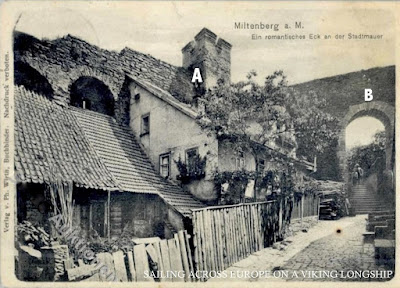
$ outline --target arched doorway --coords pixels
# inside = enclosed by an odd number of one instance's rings
[[[70,104],[74,106],[90,110],[111,116],[114,116],[114,97],[107,85],[106,85],[101,81],[93,77],[82,76],[78,79],[71,85],[70,92],[71,97],[70,100]]]
[[[382,174],[386,169],[386,133],[384,124],[379,120],[373,117],[364,116],[356,119],[349,123],[346,129],[345,138],[346,136],[346,152],[348,172],[353,186],[357,183],[368,183],[373,190],[376,191],[377,185],[377,178],[382,178]]]
[[[338,148],[338,156],[342,175],[350,193],[350,200],[356,209],[357,213],[367,213],[387,208],[388,203],[394,202],[394,176],[393,172],[394,160],[394,107],[382,102],[376,101],[372,101],[357,105],[351,106],[346,115],[341,121]],[[356,171],[361,171],[357,175]]]
[[[358,105],[351,106],[346,115],[341,121],[338,145],[338,156],[340,163],[341,171],[343,179],[347,182],[349,181],[348,169],[347,165],[346,144],[346,128],[350,123],[358,118],[366,116],[372,117],[380,121],[385,128],[386,140],[386,145],[385,152],[386,156],[385,165],[385,170],[392,170],[394,162],[393,148],[394,140],[394,123],[395,112],[394,107],[383,102],[375,101],[377,102],[371,101],[373,102],[368,102]]]
[[[14,81],[16,85],[20,85],[25,87],[26,89],[47,97],[52,100],[54,92],[52,87],[48,80],[35,69],[29,65],[25,63],[21,62],[16,62],[14,65]]]

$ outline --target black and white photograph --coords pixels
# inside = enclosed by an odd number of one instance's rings
[[[363,284],[369,282],[394,288],[396,281],[396,173],[395,169],[396,57],[399,20],[398,5],[393,2],[320,3],[191,1],[152,2],[7,1],[0,6],[1,144],[1,280],[3,287],[57,287],[68,287],[79,281],[81,286],[104,287],[116,282],[165,288],[178,283],[187,286],[262,287],[269,282],[284,287],[310,282]]]

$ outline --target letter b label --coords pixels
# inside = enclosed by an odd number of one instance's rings
[[[373,99],[372,89],[365,89],[365,96],[364,94],[365,98],[365,101],[368,102],[372,101]]]

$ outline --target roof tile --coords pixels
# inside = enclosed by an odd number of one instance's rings
[[[19,181],[24,182],[44,183],[56,180],[58,174],[67,180],[74,181],[76,185],[86,184],[90,188],[106,190],[116,190],[117,186],[110,173],[91,150],[89,144],[84,135],[79,129],[72,114],[44,97],[33,93],[22,87],[15,87],[15,102],[16,106],[15,113],[15,166]],[[88,169],[94,172],[89,174]],[[89,158],[93,161],[85,161]]]
[[[74,181],[76,186],[96,189],[125,191],[129,192],[157,194],[167,203],[174,207],[185,216],[191,216],[191,208],[198,208],[206,206],[180,187],[169,182],[162,178],[156,171],[128,127],[121,126],[111,117],[91,111],[73,107],[67,108],[59,106],[46,98],[26,90],[22,87],[15,87],[16,110],[15,115],[15,168],[20,182],[48,183],[55,181],[57,177]]]
[[[191,212],[191,208],[200,208],[206,206],[180,187],[165,180],[155,171],[153,166],[131,132],[129,128],[119,125],[112,117],[91,111],[73,107],[71,107],[71,110],[78,120],[80,126],[86,134],[87,138],[93,146],[105,165],[113,175],[118,184],[122,190],[138,193],[150,193],[157,194],[169,204],[173,206],[181,213],[186,216],[190,216]]]

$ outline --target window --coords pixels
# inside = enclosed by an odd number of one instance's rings
[[[150,115],[148,114],[143,116],[142,117],[141,130],[141,134],[140,136],[146,135],[150,133]]]
[[[186,152],[186,166],[187,164],[189,174],[194,170],[198,161],[198,148],[191,148],[193,149],[188,149]]]
[[[160,164],[159,169],[160,175],[165,178],[168,178],[170,175],[170,154],[168,153],[166,154],[164,154],[160,155],[159,166]]]

